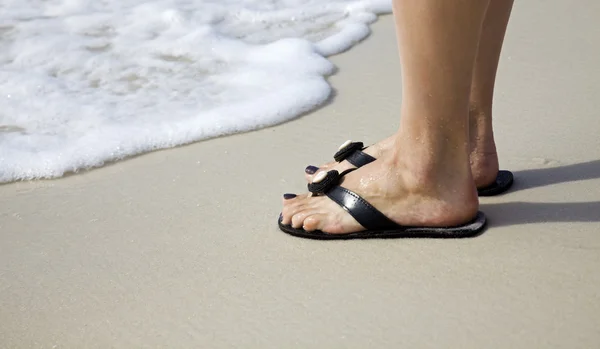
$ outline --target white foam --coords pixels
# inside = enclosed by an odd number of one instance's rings
[[[368,35],[368,26],[378,14],[391,11],[391,0],[7,0],[0,2],[0,182],[26,179],[59,177],[68,172],[102,165],[106,162],[157,149],[171,147],[212,137],[251,130],[283,122],[314,108],[326,100],[332,90],[324,78],[333,72],[333,66],[325,57],[345,50]]]

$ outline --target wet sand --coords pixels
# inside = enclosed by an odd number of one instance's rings
[[[555,0],[516,3],[500,66],[495,107],[495,124],[502,168],[513,170],[517,179],[513,190],[504,196],[481,199],[481,209],[489,216],[489,229],[478,238],[458,240],[406,239],[402,240],[326,242],[297,239],[281,233],[276,226],[282,193],[305,191],[302,171],[306,165],[327,162],[339,144],[348,139],[376,142],[397,128],[401,93],[400,74],[392,16],[381,17],[371,37],[347,53],[332,58],[340,71],[330,79],[337,93],[327,106],[281,126],[153,153],[57,180],[14,183],[0,187],[0,348],[511,348],[600,348],[600,122],[599,111],[600,51],[599,3],[588,0],[569,3]]]

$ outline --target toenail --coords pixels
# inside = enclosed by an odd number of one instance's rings
[[[308,174],[312,174],[311,175],[315,173],[319,168],[315,166],[310,165],[305,168],[305,172]]]
[[[314,183],[318,183],[324,180],[327,176],[327,172],[323,171],[316,175],[312,182]]]
[[[295,194],[289,193],[285,193],[283,197],[287,200],[292,199],[298,196]]]
[[[339,148],[339,150],[343,149],[344,148],[351,144],[353,142],[350,140],[348,140],[342,144]]]

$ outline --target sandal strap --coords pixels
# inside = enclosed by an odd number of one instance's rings
[[[347,156],[345,160],[352,164],[354,166],[358,168],[366,165],[376,160],[375,158],[363,152],[363,151],[358,150]]]
[[[347,141],[334,156],[335,161],[340,162],[346,160],[356,167],[361,167],[367,164],[376,160],[375,158],[363,152],[362,150],[366,149],[362,142],[355,142]]]
[[[339,184],[344,176],[358,168],[352,168],[339,173],[335,170],[328,171],[319,181],[308,184],[309,191],[315,195],[325,195],[346,210],[359,223],[366,229],[371,230],[396,229],[400,226],[388,218],[359,195],[350,190],[340,186]]]
[[[317,195],[323,195],[333,187],[338,185],[343,177],[349,173],[357,169],[358,168],[350,168],[340,173],[336,170],[331,170],[325,173],[322,173],[321,176],[325,176],[321,179],[316,178],[317,182],[313,181],[307,185],[308,189],[312,194]]]
[[[398,229],[399,225],[392,221],[364,199],[357,194],[347,189],[340,186],[335,186],[324,194],[343,208],[359,223],[366,229],[371,230]]]

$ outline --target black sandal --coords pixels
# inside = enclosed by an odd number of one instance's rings
[[[358,142],[346,141],[340,148],[338,152],[334,156],[335,161],[339,163],[345,160],[357,168],[359,168],[376,160],[377,159],[363,152],[365,148],[362,142]],[[478,188],[478,192],[479,196],[495,196],[504,193],[510,189],[514,181],[514,177],[512,172],[505,170],[500,170],[497,175],[496,181],[490,185],[484,188]]]
[[[481,211],[469,222],[462,225],[450,227],[426,227],[402,226],[395,223],[357,194],[339,185],[340,180],[347,174],[357,169],[349,169],[340,174],[335,170],[330,171],[316,183],[310,183],[307,188],[314,196],[325,195],[342,207],[367,230],[353,233],[341,234],[332,234],[320,231],[308,231],[283,224],[281,215],[278,222],[279,229],[291,235],[304,238],[324,240],[369,239],[376,238],[459,238],[472,237],[480,234],[486,226],[486,217]]]

